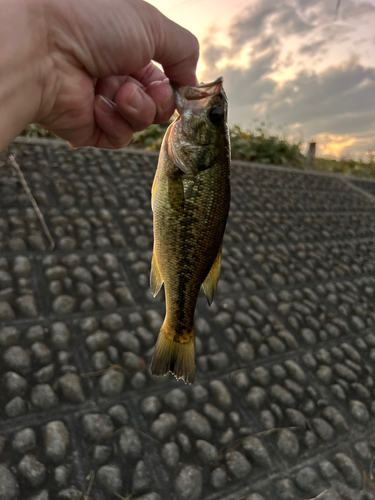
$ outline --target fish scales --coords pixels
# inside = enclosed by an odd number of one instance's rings
[[[229,209],[230,193],[230,162],[229,141],[226,120],[226,99],[221,83],[213,82],[213,93],[209,93],[209,86],[195,88],[202,95],[200,104],[196,98],[192,103],[180,96],[186,94],[186,86],[176,91],[176,98],[180,116],[167,130],[162,146],[157,170],[154,181],[152,203],[154,222],[154,248],[151,283],[155,295],[164,281],[166,303],[166,316],[158,338],[151,370],[155,375],[163,375],[169,371],[186,382],[193,382],[195,366],[193,318],[199,291],[202,284],[210,304],[213,298],[219,276],[222,241]],[[223,115],[214,117],[215,123],[211,123],[212,110]]]

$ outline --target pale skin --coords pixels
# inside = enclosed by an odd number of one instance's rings
[[[199,44],[193,35],[167,18],[151,5],[141,0],[0,0],[0,152],[29,124],[35,122],[69,142],[72,147],[92,146],[114,149],[128,145],[134,132],[144,129],[153,123],[163,123],[169,119],[175,108],[173,92],[168,79],[182,85],[196,85],[195,71],[199,53]],[[153,64],[152,59],[163,66],[163,72]]]

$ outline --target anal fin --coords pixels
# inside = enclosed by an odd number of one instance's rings
[[[154,249],[151,266],[150,283],[152,292],[154,297],[156,297],[160,290],[162,286],[163,282],[157,262],[156,255],[155,256],[155,251]]]
[[[221,262],[222,249],[222,245],[221,245],[217,255],[213,264],[209,272],[202,285],[205,294],[209,305],[212,303],[217,286],[220,274]]]

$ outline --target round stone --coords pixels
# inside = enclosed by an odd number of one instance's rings
[[[30,274],[31,270],[31,265],[30,261],[27,257],[21,256],[17,256],[14,260],[12,266],[12,268],[13,272],[17,278],[26,277]]]
[[[106,491],[110,494],[114,495],[118,495],[122,488],[123,484],[122,477],[122,473],[119,467],[114,464],[109,465],[105,465],[101,467],[98,471],[98,479]]]
[[[319,485],[319,477],[315,470],[311,467],[306,467],[297,472],[295,480],[297,485],[301,490],[309,493],[313,493]]]
[[[92,442],[96,442],[101,441],[110,437],[114,433],[115,429],[111,419],[108,415],[102,414],[88,414],[83,416],[82,423],[84,431],[88,437]]]
[[[231,395],[229,391],[222,381],[214,380],[209,383],[210,390],[219,407],[224,410],[229,410],[232,404],[232,399]]]
[[[210,424],[208,420],[203,415],[192,409],[185,412],[182,417],[182,424],[186,426],[197,438],[208,440],[212,437],[212,429]]]
[[[195,466],[189,465],[183,468],[177,477],[175,483],[175,489],[176,495],[178,500],[198,500],[201,498],[203,486],[203,478],[201,473]]]
[[[235,479],[239,480],[244,478],[248,476],[251,470],[251,466],[250,463],[243,454],[237,451],[231,451],[225,454],[225,459],[226,463],[229,470],[231,474]]]
[[[103,396],[112,396],[117,395],[121,393],[124,387],[125,381],[125,377],[124,372],[116,369],[110,369],[99,379],[99,390]]]
[[[204,440],[197,440],[196,443],[196,447],[198,452],[198,456],[200,457],[202,461],[211,465],[213,465],[217,464],[219,457],[218,452],[215,446],[208,442]]]
[[[108,412],[109,416],[113,419],[112,420],[119,424],[119,425],[124,426],[128,424],[129,422],[129,417],[127,409],[122,405],[118,404],[113,406],[108,410]]]
[[[44,428],[44,447],[46,456],[55,463],[63,461],[66,456],[68,450],[70,439],[68,430],[65,425],[62,421],[52,421],[47,424]]]
[[[178,464],[180,457],[180,452],[179,448],[177,444],[173,442],[169,442],[164,445],[161,452],[162,459],[169,468],[174,469]]]
[[[226,486],[227,482],[227,475],[226,471],[223,467],[219,467],[215,469],[214,469],[211,474],[211,483],[214,488],[218,490],[222,489]]]
[[[57,405],[58,399],[51,386],[47,384],[38,384],[31,389],[31,394],[30,398],[33,405],[37,410],[43,411],[48,410]]]
[[[3,359],[6,365],[12,370],[23,375],[25,375],[29,373],[31,369],[31,358],[29,353],[24,349],[18,346],[11,346],[4,352]]]
[[[17,373],[10,371],[4,374],[3,379],[3,385],[7,393],[10,397],[25,396],[28,388],[27,380]]]
[[[295,434],[291,431],[287,429],[283,429],[283,430],[279,432],[277,440],[277,446],[280,452],[286,457],[292,459],[297,457],[299,453],[299,443],[297,438]]]
[[[0,498],[3,500],[14,500],[18,499],[19,495],[19,486],[17,481],[12,471],[4,464],[0,464]]]
[[[32,295],[26,294],[28,295],[23,295],[17,298],[16,301],[17,308],[21,315],[27,318],[32,318],[37,316],[37,306],[36,301],[34,296]]]
[[[15,434],[12,443],[12,448],[18,452],[22,454],[26,454],[28,452],[33,450],[36,446],[36,435],[34,430],[30,428],[25,428]]]
[[[132,459],[140,458],[142,453],[142,444],[138,434],[133,428],[129,427],[125,427],[122,431],[120,435],[119,446],[121,451],[125,457],[134,458]]]
[[[161,441],[165,441],[172,433],[175,429],[177,425],[177,420],[176,416],[170,413],[163,413],[151,424],[151,432],[155,438]]]
[[[267,468],[271,467],[272,463],[267,450],[263,444],[260,439],[254,436],[249,436],[244,439],[242,443],[242,447],[247,457],[249,457],[253,463],[261,467]]]
[[[25,455],[21,461],[18,466],[19,473],[34,487],[40,486],[44,481],[46,477],[46,469],[44,465],[40,462],[37,459],[34,455]]]
[[[71,335],[69,330],[66,324],[61,322],[56,322],[52,324],[50,332],[52,346],[57,350],[63,350],[68,349],[70,341]]]
[[[58,314],[68,314],[74,312],[74,311],[76,304],[76,298],[70,295],[60,295],[53,301],[52,306],[54,312]]]
[[[187,398],[186,393],[180,389],[176,388],[167,393],[164,397],[164,401],[166,405],[170,407],[173,410],[177,411],[185,409],[186,406],[188,401]]]

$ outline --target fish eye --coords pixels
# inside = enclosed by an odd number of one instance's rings
[[[212,124],[217,125],[221,122],[224,116],[224,113],[221,107],[216,107],[214,108],[213,108],[209,111],[208,116],[209,119]]]

